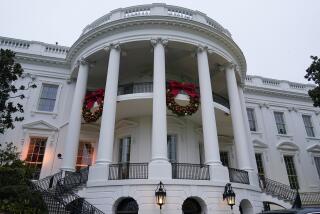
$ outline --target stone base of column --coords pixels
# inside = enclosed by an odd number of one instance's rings
[[[170,162],[163,160],[154,160],[149,163],[149,173],[148,178],[151,179],[172,179],[172,167]]]
[[[108,164],[97,164],[93,166],[92,165],[89,169],[89,172],[87,186],[91,186],[99,184],[106,184],[108,180],[109,169]]]
[[[216,182],[220,182],[225,183],[230,182],[229,175],[229,173],[228,168],[220,164],[218,166],[218,164],[216,165],[209,165],[210,175],[210,180]]]
[[[253,170],[247,170],[248,172],[249,177],[250,185],[260,188],[259,182],[259,178],[257,174],[258,173]]]

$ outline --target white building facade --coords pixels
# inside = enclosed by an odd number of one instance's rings
[[[33,80],[38,87],[27,92],[24,102],[24,121],[17,124],[14,130],[9,130],[0,138],[1,142],[14,142],[21,152],[21,158],[40,170],[39,180],[59,172],[73,172],[90,165],[88,180],[76,193],[105,213],[130,213],[126,208],[131,207],[131,213],[159,213],[159,208],[155,200],[155,189],[161,180],[166,190],[166,202],[162,208],[162,213],[230,213],[231,209],[222,197],[226,183],[231,183],[236,196],[233,213],[257,213],[263,210],[263,202],[272,202],[288,208],[289,203],[264,193],[264,181],[271,179],[289,186],[293,189],[299,188],[301,192],[320,192],[320,110],[314,107],[306,92],[314,86],[252,76],[246,76],[246,62],[241,50],[234,42],[229,31],[201,12],[163,4],[152,4],[114,10],[87,26],[80,37],[70,48],[51,44],[0,37],[0,48],[15,50],[17,61],[23,65],[25,74],[21,80],[22,84]],[[84,102],[89,102],[93,91],[96,95],[88,108],[91,113],[102,114],[97,120],[89,122],[84,119]],[[173,100],[180,108],[173,112],[167,95],[174,90],[178,91]],[[195,99],[199,99],[192,112],[182,110]],[[170,89],[172,80],[179,85]]]

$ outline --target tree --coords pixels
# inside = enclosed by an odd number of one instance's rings
[[[319,58],[316,56],[311,56],[311,58],[313,61],[306,71],[307,73],[304,77],[309,81],[313,81],[316,85],[316,87],[315,88],[308,91],[309,96],[311,97],[314,103],[313,105],[316,107],[320,107],[320,58]]]
[[[6,129],[14,129],[14,121],[21,121],[25,118],[18,114],[24,112],[23,107],[19,102],[14,103],[13,101],[15,98],[23,100],[25,97],[21,92],[27,90],[30,88],[36,88],[36,85],[31,82],[27,86],[23,85],[18,87],[13,83],[21,77],[23,73],[23,69],[19,63],[15,62],[15,54],[13,51],[6,49],[7,50],[1,49],[0,52],[0,134],[3,134]]]
[[[29,185],[30,180],[33,174],[33,170],[29,167],[22,161],[19,158],[19,154],[16,147],[11,143],[6,143],[4,147],[0,145],[0,213],[26,214],[47,213],[47,210],[45,204],[42,199],[41,195],[31,189]]]

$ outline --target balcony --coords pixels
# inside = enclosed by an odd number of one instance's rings
[[[151,82],[143,82],[139,83],[131,83],[127,84],[119,85],[118,90],[118,95],[122,95],[140,93],[152,93],[153,91],[153,83]],[[229,101],[225,98],[218,94],[214,93],[213,94],[213,101],[229,109],[230,108]],[[180,93],[184,94],[183,92]]]
[[[172,178],[175,179],[180,179],[199,180],[210,180],[209,167],[208,165],[199,164],[181,163],[172,163]]]
[[[246,184],[250,184],[249,180],[249,176],[247,171],[233,168],[228,168],[229,172],[229,176],[230,182]]]
[[[134,179],[147,179],[148,177],[148,163],[120,163],[118,164],[113,164],[109,165],[109,180],[115,180]]]

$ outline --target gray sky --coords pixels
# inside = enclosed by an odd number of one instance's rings
[[[307,82],[303,77],[306,69],[311,62],[310,55],[320,55],[320,0],[314,0],[198,0],[113,0],[27,0],[1,0],[0,9],[0,35],[2,36],[53,43],[57,42],[61,45],[71,46],[79,36],[83,28],[88,24],[112,10],[121,7],[158,2],[181,6],[206,13],[210,17],[217,21],[231,32],[235,41],[243,51],[248,65],[248,74],[256,75],[299,82]]]

